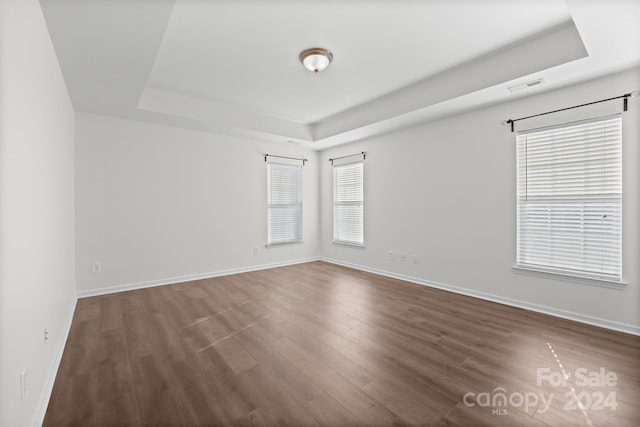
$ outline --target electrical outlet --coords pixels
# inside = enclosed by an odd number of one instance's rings
[[[400,253],[400,261],[404,263],[405,262],[407,261],[407,254],[405,253]]]
[[[394,252],[391,250],[389,250],[388,253],[388,259],[390,260],[394,260]]]
[[[43,331],[43,338],[44,344],[46,344],[49,338],[48,336],[48,332],[47,328],[44,328]]]
[[[254,256],[255,255],[259,255],[260,253],[260,248],[257,246],[256,245],[253,249]]]
[[[25,400],[26,396],[28,395],[27,382],[27,372],[25,367],[20,374],[20,398],[21,402]]]
[[[99,262],[93,262],[91,266],[91,272],[94,273],[101,273],[101,263]]]

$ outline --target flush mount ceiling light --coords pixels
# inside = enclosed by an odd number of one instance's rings
[[[317,74],[319,72],[327,68],[331,62],[333,58],[332,53],[326,49],[320,48],[313,48],[304,50],[300,53],[299,58],[302,63],[308,70],[312,71]]]

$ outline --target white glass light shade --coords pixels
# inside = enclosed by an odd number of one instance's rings
[[[308,70],[312,71],[317,74],[318,72],[323,70],[327,68],[331,61],[334,56],[328,50],[320,48],[315,48],[311,49],[304,50],[300,55],[300,59],[303,64]]]

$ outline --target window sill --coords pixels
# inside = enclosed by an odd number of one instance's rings
[[[513,265],[513,269],[515,273],[538,277],[564,281],[612,289],[621,290],[626,287],[627,283],[623,281],[616,281],[575,276],[533,268]]]
[[[365,248],[365,246],[366,245],[352,242],[341,241],[333,240],[332,242],[333,244],[347,246],[359,248]]]
[[[274,243],[269,243],[264,246],[267,248],[281,247],[286,246],[301,245],[305,242],[301,241],[294,241],[290,242]]]

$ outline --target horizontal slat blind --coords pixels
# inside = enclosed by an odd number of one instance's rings
[[[334,233],[333,240],[340,243],[345,243],[359,245],[364,245],[363,227],[364,211],[364,197],[363,180],[364,164],[362,160],[358,162],[334,166]]]
[[[302,166],[273,163],[267,163],[267,175],[268,189],[267,193],[268,227],[268,244],[273,245],[293,243],[298,243],[302,241]]]
[[[622,144],[621,139],[621,115],[616,115],[518,133],[517,138],[517,266],[581,277],[613,281],[621,281]]]

